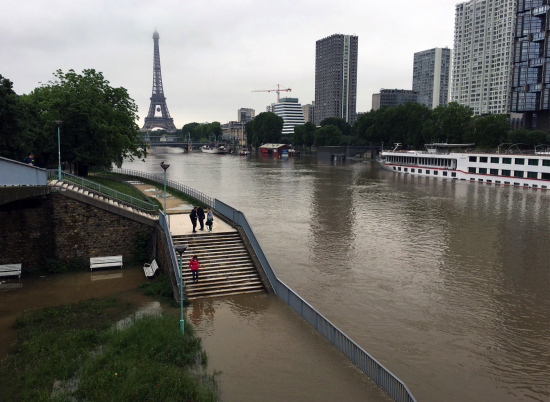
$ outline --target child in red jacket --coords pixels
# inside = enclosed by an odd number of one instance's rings
[[[193,282],[198,282],[199,277],[199,273],[200,263],[196,254],[192,258],[189,263],[189,268],[191,269],[192,273],[192,278]]]

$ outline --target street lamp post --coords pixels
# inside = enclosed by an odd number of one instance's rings
[[[58,128],[58,180],[61,181],[61,167],[60,148],[60,126],[62,123],[62,121],[60,120],[55,120],[54,122],[57,124]]]
[[[180,281],[180,310],[181,314],[180,323],[180,330],[183,336],[184,335],[184,331],[183,308],[183,274],[182,255],[186,250],[189,246],[184,244],[183,245],[179,245],[175,247],[175,249],[178,253],[180,257],[180,265],[179,269]]]
[[[164,161],[159,165],[163,168],[164,172],[164,211],[165,217],[167,212],[166,207],[166,171],[169,167],[170,166],[169,164],[165,164]]]

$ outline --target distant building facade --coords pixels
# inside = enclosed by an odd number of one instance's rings
[[[414,53],[413,74],[413,79],[412,90],[418,92],[420,95],[425,97],[427,101],[426,105],[432,109],[440,105],[444,106],[448,103],[450,78],[451,58],[451,50],[447,48],[436,48]]]
[[[246,122],[231,121],[225,124],[221,124],[222,133],[222,137],[229,138],[237,138],[240,144],[242,145],[246,144],[247,140],[246,132],[245,127]]]
[[[284,123],[283,126],[282,135],[290,135],[294,133],[294,126],[296,125],[305,124],[305,121],[303,111],[298,99],[299,98],[281,98],[279,102],[274,105],[274,113],[283,118]]]
[[[327,117],[337,117],[345,119],[348,123],[353,124],[356,119],[357,64],[358,56],[358,36],[335,34],[315,42],[316,44],[315,85],[315,106],[314,121],[317,126]]]
[[[314,107],[315,102],[313,100],[312,104],[303,105],[302,108],[303,113],[305,121],[308,122],[314,122],[314,113],[315,105]]]
[[[517,3],[525,0],[472,0],[455,5],[455,23],[451,94],[451,101],[470,106],[476,115],[494,113],[509,114],[510,89],[512,82],[512,62]],[[536,0],[537,4],[542,4],[540,0]]]
[[[253,120],[255,116],[255,111],[254,109],[246,108],[242,108],[238,110],[238,122],[241,122],[246,123],[249,121]]]
[[[547,2],[526,0],[517,0],[517,12],[512,80],[510,110],[512,114],[523,113],[521,124],[528,129],[537,129],[548,130],[550,115],[550,49],[548,48],[549,18]]]
[[[425,104],[427,104],[427,97],[422,95],[418,91],[399,89],[381,89],[379,94],[373,94],[372,99],[372,110],[378,110],[381,106],[391,107],[410,102]]]

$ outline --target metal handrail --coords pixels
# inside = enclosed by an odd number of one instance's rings
[[[157,213],[159,209],[159,206],[133,197],[97,183],[66,172],[61,172],[62,180],[73,183],[84,189],[97,194],[106,195],[111,198],[133,208],[138,209],[150,214]],[[48,170],[48,181],[57,180],[59,176],[58,170],[51,169],[53,170]]]
[[[362,348],[278,278],[261,247],[255,235],[244,214],[215,198],[215,210],[243,228],[258,258],[275,293],[280,297],[347,357],[395,400],[401,402],[416,402],[416,400],[405,384]]]
[[[179,264],[175,252],[173,245],[173,240],[170,231],[169,225],[165,214],[161,211],[159,211],[159,223],[166,235],[166,239],[169,247],[172,264],[178,286],[179,288],[183,282],[183,289],[185,289],[185,282],[182,277],[182,268]]]
[[[189,187],[176,182],[172,180],[167,180],[167,186],[171,187],[199,201],[208,206],[214,208],[214,199],[200,192]],[[117,168],[113,168],[109,171],[116,173],[145,178],[149,180],[154,181],[160,184],[164,184],[164,177],[144,172],[127,169]]]

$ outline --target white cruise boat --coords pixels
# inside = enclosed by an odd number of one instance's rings
[[[475,144],[456,144],[434,143],[426,145],[426,151],[399,151],[400,144],[397,144],[394,150],[381,153],[379,162],[384,169],[406,174],[460,180],[472,181],[500,185],[518,186],[546,190],[550,188],[550,155],[546,152],[537,152],[529,154],[517,153],[493,153],[459,152],[465,148],[473,148]]]

